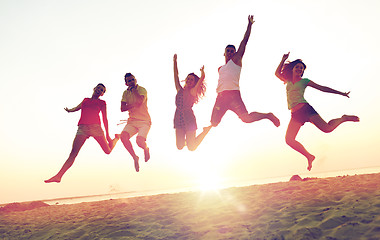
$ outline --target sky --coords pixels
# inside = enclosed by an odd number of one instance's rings
[[[239,182],[298,174],[302,177],[312,177],[317,173],[379,167],[379,124],[380,82],[378,78],[380,44],[380,2],[376,0],[322,0],[318,1],[304,0],[221,0],[163,1],[95,0],[68,1],[48,0],[0,0],[0,77],[3,91],[0,97],[0,203],[48,199],[98,194],[235,184]],[[173,125],[176,93],[173,76],[173,54],[178,54],[179,79],[185,79],[187,74],[193,72],[199,75],[201,66],[205,66],[207,89],[206,96],[193,108],[197,119],[199,131],[210,123],[211,112],[216,99],[217,69],[224,64],[224,49],[227,44],[239,45],[248,24],[248,15],[254,15],[255,20],[244,57],[240,83],[242,97],[248,111],[272,112],[282,121],[279,129],[267,120],[246,124],[230,111],[225,115],[218,127],[212,129],[196,151],[177,150]],[[120,141],[110,155],[105,155],[94,139],[90,138],[82,148],[74,164],[64,176],[60,184],[42,182],[57,173],[69,155],[80,116],[80,112],[68,113],[63,108],[76,106],[86,97],[91,97],[93,89],[100,81],[108,88],[102,99],[107,102],[108,119],[111,136],[122,131],[124,125],[116,125],[122,120],[128,118],[128,113],[120,113],[120,101],[125,88],[123,77],[126,72],[132,72],[140,85],[148,90],[148,107],[153,122],[147,141],[152,157],[148,163],[140,162],[140,173],[135,172],[132,159]],[[291,61],[300,58],[308,65],[304,76],[319,84],[345,92],[351,91],[350,98],[321,92],[311,88],[306,89],[305,97],[326,121],[349,113],[360,116],[360,123],[345,123],[329,134],[322,133],[309,122],[302,128],[297,138],[316,158],[311,173],[306,170],[307,163],[304,157],[287,146],[284,139],[290,115],[286,102],[285,85],[273,75],[282,55],[289,52]],[[138,155],[143,159],[143,150],[138,148],[133,137],[132,142]]]

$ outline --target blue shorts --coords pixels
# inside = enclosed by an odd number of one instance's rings
[[[312,106],[308,104],[303,105],[300,109],[296,111],[291,113],[291,117],[294,121],[295,120],[303,125],[307,122],[310,122],[310,117],[312,117],[314,115],[318,114]]]

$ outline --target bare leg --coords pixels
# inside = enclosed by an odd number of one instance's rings
[[[252,113],[247,113],[240,116],[241,120],[246,123],[250,123],[264,119],[267,119],[271,121],[276,127],[280,126],[280,122],[278,118],[272,113],[268,113],[250,112]]]
[[[330,133],[331,132],[341,124],[344,122],[350,121],[355,122],[359,122],[359,118],[356,116],[348,115],[344,115],[340,118],[335,119],[331,120],[327,123],[320,117],[321,116],[317,114],[310,117],[310,121],[318,128],[322,131],[326,133]]]
[[[98,142],[102,149],[106,154],[110,154],[113,149],[115,146],[117,142],[120,138],[120,135],[115,135],[115,137],[111,142],[107,142],[107,141],[104,136],[96,136],[94,137],[97,142]]]
[[[185,138],[186,134],[184,130],[182,129],[176,129],[176,145],[178,150],[182,150],[186,144]]]
[[[123,131],[121,135],[121,140],[123,144],[134,160],[134,163],[136,172],[139,172],[139,157],[135,154],[134,150],[130,141],[130,137],[128,133],[124,131]]]
[[[150,158],[150,154],[149,149],[146,143],[146,139],[145,138],[141,136],[137,136],[136,138],[136,142],[138,146],[144,150],[144,156],[145,162],[149,162],[148,161]]]
[[[212,127],[212,125],[209,126],[205,127],[204,127],[202,132],[196,137],[195,138],[196,132],[197,131],[194,131],[186,132],[186,138],[187,146],[190,151],[193,151],[197,149],[197,148],[203,140],[208,133]]]
[[[115,147],[117,142],[118,142],[120,138],[120,134],[115,134],[115,138],[113,139],[112,140],[112,141],[108,143],[109,147],[111,150],[112,151],[114,147]]]
[[[310,171],[312,167],[312,162],[314,161],[315,157],[315,156],[311,154],[306,150],[302,144],[295,140],[296,137],[302,125],[298,122],[291,119],[288,126],[285,139],[287,144],[295,150],[297,151],[306,157],[308,162],[308,167],[306,168]]]
[[[76,135],[76,136],[74,139],[72,149],[68,159],[66,161],[60,170],[56,175],[49,179],[44,181],[46,183],[56,182],[58,183],[60,182],[62,177],[69,168],[71,167],[75,160],[81,148],[87,139],[85,136],[81,135]]]

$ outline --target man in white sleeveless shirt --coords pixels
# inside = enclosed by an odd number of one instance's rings
[[[227,110],[230,110],[236,113],[243,122],[249,123],[264,119],[268,119],[273,122],[274,125],[278,127],[280,123],[279,119],[272,113],[264,113],[254,112],[248,113],[248,112],[242,100],[240,93],[239,83],[242,64],[242,59],[251,31],[252,24],[255,22],[251,14],[248,18],[248,25],[243,39],[240,44],[237,53],[234,45],[228,45],[225,49],[224,55],[226,64],[220,67],[218,71],[219,75],[217,90],[218,95],[212,112],[211,121],[212,126],[216,127],[220,122]]]

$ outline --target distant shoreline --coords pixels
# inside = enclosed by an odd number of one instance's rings
[[[28,203],[36,201],[40,201],[46,203],[50,205],[73,204],[84,202],[90,202],[114,199],[127,198],[164,194],[199,191],[199,189],[192,187],[181,187],[183,188],[161,189],[154,190],[134,191],[129,191],[113,193],[95,194],[93,195],[77,196],[56,198],[40,200],[18,201]],[[361,174],[380,173],[380,166],[375,167],[371,167],[358,169],[350,169],[337,171],[314,173],[308,173],[308,177],[324,178],[331,177],[335,177],[345,175],[356,175]],[[292,176],[285,176],[263,179],[259,179],[241,180],[233,183],[227,185],[219,189],[224,189],[234,187],[243,187],[253,185],[261,185],[270,183],[285,182],[289,181]],[[0,206],[1,207],[14,202],[8,202],[6,203],[1,203]]]

